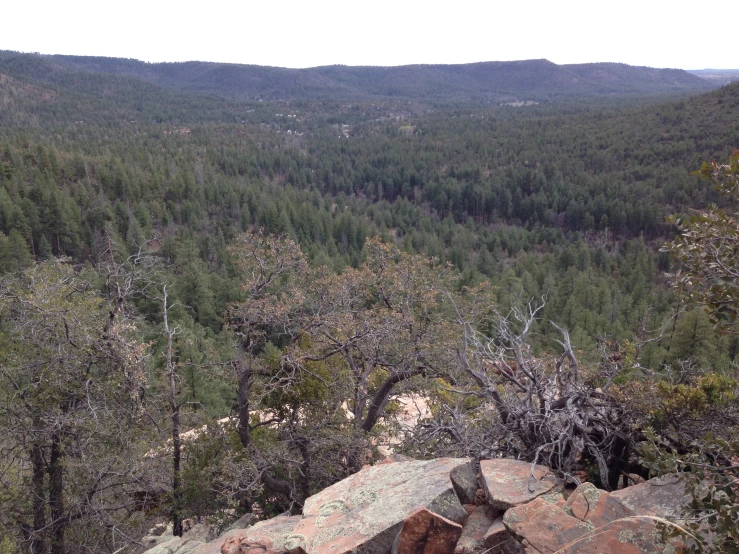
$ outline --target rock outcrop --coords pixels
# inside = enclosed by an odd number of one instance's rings
[[[236,528],[249,524],[248,517],[214,541],[203,542],[206,534],[202,526],[194,526],[191,536],[171,537],[171,531],[161,526],[152,529],[147,539],[156,546],[148,554],[520,554],[528,553],[595,554],[603,553],[653,554],[679,551],[680,543],[665,544],[652,517],[679,514],[679,508],[686,500],[685,484],[676,476],[644,482],[613,493],[601,490],[589,483],[583,483],[569,494],[548,468],[514,460],[486,460],[481,462],[478,475],[471,460],[447,458],[419,462],[398,456],[361,471],[309,498],[301,516],[281,516],[244,528]]]

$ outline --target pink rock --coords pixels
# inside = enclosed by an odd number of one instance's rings
[[[689,503],[692,499],[686,488],[685,478],[677,474],[670,474],[660,478],[655,478],[611,493],[612,496],[639,515],[647,515],[673,519],[681,517],[683,506]]]
[[[562,549],[559,554],[603,554],[607,553],[630,554],[663,554],[667,552],[681,552],[683,545],[676,541],[671,544],[665,544],[656,530],[654,523],[648,520],[631,518],[615,521],[604,526]]]
[[[392,548],[392,554],[448,554],[452,553],[462,533],[462,526],[424,508],[422,508],[410,514],[404,522]]]
[[[520,460],[500,459],[480,461],[480,468],[482,483],[486,491],[488,504],[495,509],[504,510],[526,503],[552,490],[557,484],[554,476],[547,467],[539,465],[534,466],[533,477],[531,473],[531,464]]]
[[[260,522],[246,529],[238,529],[228,532],[214,541],[200,547],[192,554],[300,554],[300,550],[287,545],[287,540],[296,524],[301,520],[301,516],[282,516]]]
[[[485,542],[485,535],[493,523],[493,519],[490,515],[491,509],[487,506],[479,506],[474,508],[463,527],[461,536],[457,542],[454,550],[454,554],[472,554],[484,550]]]
[[[404,522],[410,514],[422,507],[458,524],[466,521],[467,513],[456,496],[449,474],[455,467],[471,464],[469,459],[443,458],[429,461],[414,461],[377,465],[361,471],[327,488],[307,500],[304,506],[304,517],[294,528],[287,542],[292,547],[300,546],[309,554],[343,554],[354,552],[385,554],[389,551]]]
[[[615,520],[634,515],[633,511],[628,508],[614,496],[603,490],[598,489],[591,483],[583,483],[573,492],[567,502],[573,516],[583,521],[589,522],[596,528],[601,527]]]
[[[523,544],[531,547],[543,554],[552,554],[573,541],[590,533],[592,526],[567,514],[563,509],[540,498],[536,498],[529,503],[520,505],[510,509],[503,515],[503,522],[510,531],[523,539]]]
[[[518,554],[524,552],[524,548],[512,535],[506,527],[503,521],[503,516],[500,516],[493,521],[490,527],[486,532],[484,536],[484,552],[487,554]]]
[[[566,513],[569,506],[563,509],[538,497],[529,503],[512,508],[506,512],[503,519],[507,528],[522,541],[523,545],[541,554],[627,554],[658,554],[680,551],[680,543],[664,544],[652,521],[631,516],[624,516],[597,528],[592,522],[581,520]],[[594,519],[606,517],[603,511],[597,509],[592,512]],[[596,503],[596,508],[606,503],[599,499]]]

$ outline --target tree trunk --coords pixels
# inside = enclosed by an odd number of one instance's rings
[[[173,454],[172,460],[173,476],[171,514],[173,526],[173,535],[178,537],[183,535],[182,520],[180,509],[182,493],[181,488],[181,450],[180,427],[180,406],[177,401],[176,368],[173,359],[173,338],[176,333],[176,328],[170,328],[168,320],[168,297],[166,284],[163,289],[163,320],[164,330],[167,337],[166,362],[166,367],[169,384],[169,403],[171,412],[172,430]]]
[[[51,520],[52,539],[51,540],[51,554],[65,554],[65,548],[64,537],[66,526],[66,520],[64,510],[64,500],[63,495],[64,491],[63,480],[63,448],[61,443],[61,439],[58,435],[54,435],[52,439],[51,451],[49,467],[49,501]]]
[[[238,378],[237,390],[238,412],[238,432],[242,446],[246,448],[250,446],[251,442],[250,413],[250,392],[252,372],[251,367],[246,365],[245,358],[247,356],[248,342],[244,340],[238,347],[235,363],[234,362]]]
[[[44,530],[46,526],[45,479],[44,454],[42,443],[35,441],[32,446],[31,453],[32,473],[31,477],[33,494],[32,504],[33,516],[33,528],[30,534],[30,546],[32,554],[47,554],[46,544],[43,538]],[[41,429],[41,422],[35,420],[34,424],[36,429]]]

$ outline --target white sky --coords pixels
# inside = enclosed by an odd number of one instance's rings
[[[734,22],[737,11],[735,0],[622,0],[617,2],[598,0],[467,1],[374,0],[370,1],[306,0],[239,1],[211,0],[128,0],[120,3],[109,0],[6,0],[0,8],[0,49],[33,52],[134,58],[151,62],[196,60],[294,67],[307,67],[335,64],[360,65],[400,65],[414,63],[458,63],[546,58],[556,63],[619,62],[636,65],[690,69],[715,68],[739,68],[739,50]]]

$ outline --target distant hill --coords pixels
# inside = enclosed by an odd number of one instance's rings
[[[717,85],[722,85],[737,81],[739,81],[739,69],[704,69],[700,70],[688,70],[688,72],[699,77],[709,81]]]
[[[522,100],[547,101],[580,96],[637,94],[646,95],[681,92],[699,92],[720,85],[682,70],[639,67],[611,63],[570,65],[558,65],[544,59],[509,62],[487,62],[452,65],[412,65],[393,67],[349,66],[328,66],[304,69],[298,69],[202,62],[162,63],[147,63],[131,59],[28,54],[0,52],[0,70],[12,76],[23,76],[51,84],[66,83],[84,74],[107,75],[132,78],[182,92],[206,93],[250,100],[342,100],[381,98],[464,101],[503,102]]]

